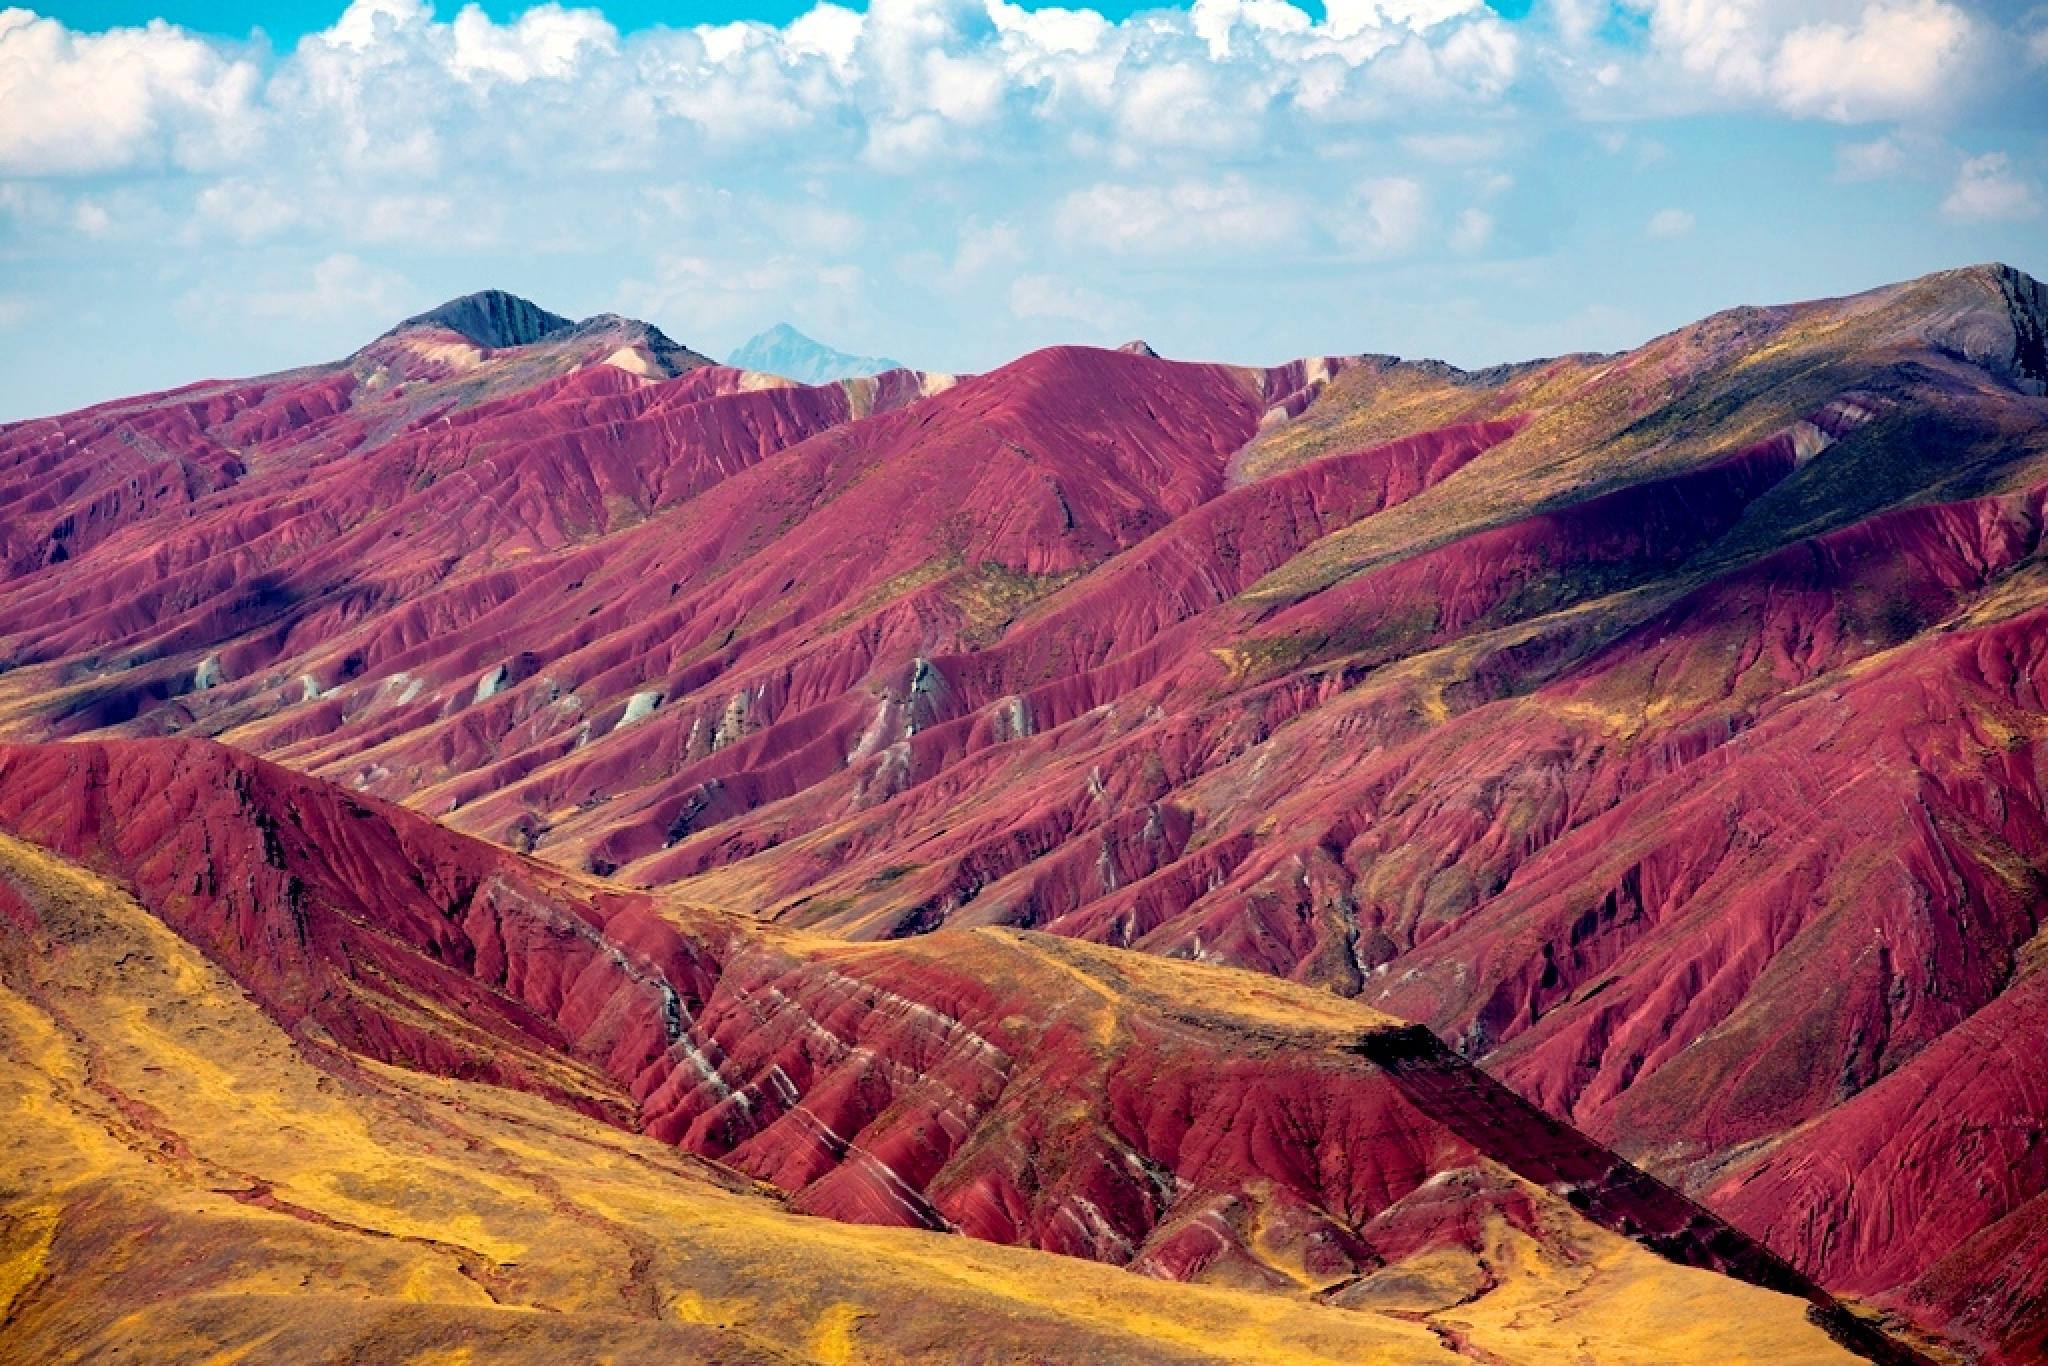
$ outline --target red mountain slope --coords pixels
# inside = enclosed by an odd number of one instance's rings
[[[1841,300],[1722,314],[1619,357],[1577,357],[1474,374],[1374,358],[1252,371],[1077,349],[1046,352],[961,384],[753,392],[730,370],[643,379],[552,332],[478,357],[404,329],[372,347],[405,421],[370,424],[360,402],[299,438],[225,441],[216,415],[160,429],[193,473],[144,505],[125,502],[53,567],[49,527],[23,539],[0,595],[0,718],[14,736],[197,732],[383,796],[552,861],[811,931],[882,940],[950,925],[1022,927],[1290,976],[1422,1020],[1523,1093],[1741,1220],[1808,1271],[1985,1348],[2022,1356],[2043,1331],[2024,1219],[2045,1185],[2027,1161],[2006,1163],[1971,1200],[1943,1200],[1945,1174],[1862,1147],[1926,1058],[1990,1077],[1983,1013],[2019,1010],[2045,887],[2033,664],[2043,608],[2038,562],[2048,463],[2048,299],[2024,275],[1981,267]],[[53,465],[92,414],[0,432],[21,490]],[[1970,1104],[2025,1133],[2039,1097],[1993,1089]],[[132,435],[183,400],[118,408]],[[1920,1221],[1910,1258],[1883,1247],[1904,1217]],[[1812,1172],[1863,1171],[1836,1190]]]
[[[1679,1260],[1805,1297],[1847,1342],[1887,1350],[1793,1270],[1712,1217],[1528,1106],[1414,1027],[1272,980],[1017,935],[966,931],[869,949],[815,941],[568,877],[405,812],[203,742],[123,742],[0,748],[0,828],[111,878],[231,973],[305,1044],[534,1091],[732,1165],[792,1195],[792,1209],[863,1223],[919,1226],[1125,1264],[1158,1276],[1314,1292],[1327,1303],[1372,1307],[1382,1295],[1414,1296],[1423,1263],[1484,1256],[1498,1228],[1516,1228],[1543,1257],[1571,1261],[1570,1227],[1587,1219]],[[18,902],[8,913],[33,930],[33,908]]]
[[[1527,1234],[1493,1220],[1485,1254],[1506,1278],[1440,1257],[1418,1267],[1374,1307],[1342,1307],[1294,1295],[1138,1277],[1099,1263],[917,1230],[850,1225],[792,1214],[775,1191],[718,1165],[505,1089],[380,1064],[312,1036],[295,1043],[220,971],[106,878],[0,833],[0,1096],[15,1119],[0,1167],[0,1341],[11,1360],[468,1357],[540,1363],[621,1355],[727,1362],[957,1360],[965,1343],[979,1360],[1457,1362],[1482,1353],[1562,1366],[1586,1354],[1845,1360],[1798,1299],[1670,1263],[1585,1219],[1550,1224],[1545,1240],[1574,1254],[1553,1264]]]

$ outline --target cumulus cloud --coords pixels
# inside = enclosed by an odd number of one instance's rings
[[[22,174],[83,173],[113,170],[151,160],[196,168],[219,163],[248,148],[248,129],[256,117],[257,68],[161,21],[102,34],[74,33],[58,22],[19,8],[0,10],[0,170]]]
[[[2009,157],[2003,153],[1989,153],[1965,159],[1959,170],[1956,181],[1942,205],[1943,215],[1960,222],[2010,221],[2031,219],[2041,214],[2042,204],[2036,188],[2013,171]]]
[[[1140,148],[1208,149],[1255,145],[1269,117],[1353,118],[1424,102],[1455,110],[1497,99],[1516,75],[1515,37],[1476,0],[1350,0],[1319,21],[1289,0],[1199,0],[1114,24],[1091,10],[1029,9],[1000,0],[875,0],[866,11],[822,2],[784,26],[745,22],[620,34],[598,9],[542,3],[502,23],[471,3],[444,23],[423,0],[354,0],[335,21],[263,70],[256,59],[164,23],[87,35],[21,9],[0,12],[0,168],[33,174],[87,172],[144,164],[192,166],[259,161],[265,136],[361,172],[431,175],[445,165],[450,148],[522,162],[653,165],[678,146],[747,146],[786,137],[823,138],[882,166],[989,151],[1051,132],[1129,158]]]
[[[1646,17],[1654,61],[1640,66],[1631,82],[1618,67],[1614,83],[1667,106],[1732,101],[1772,106],[1788,114],[1846,122],[1905,117],[1937,109],[1951,99],[1983,47],[1984,24],[1952,0],[1877,0],[1845,15],[1844,7],[1819,0],[1627,0],[1629,7]]]
[[[1804,24],[1785,36],[1773,62],[1771,77],[1777,100],[1787,110],[1847,122],[1908,114],[1931,104],[1959,63],[1973,35],[1973,22],[1962,9],[1943,0],[1908,0],[1898,4],[1879,4],[1862,11],[1853,25],[1837,22]]]
[[[616,54],[618,33],[597,10],[567,9],[549,2],[533,8],[508,25],[496,24],[475,5],[465,5],[453,22],[449,68],[458,78],[473,81],[497,79],[519,85],[539,79],[562,80],[576,75],[586,59]]]
[[[763,150],[857,159],[889,171],[1054,147],[1129,171],[1162,156],[1200,157],[1323,144],[1339,126],[1395,120],[1440,125],[1400,140],[1413,157],[1435,163],[1484,162],[1501,154],[1504,123],[1472,127],[1473,115],[1503,106],[1529,77],[1531,42],[1551,45],[1545,78],[1612,97],[1750,101],[1803,117],[1850,121],[1908,116],[1939,104],[1983,46],[1985,24],[1951,0],[1878,0],[1848,15],[1833,0],[1615,0],[1645,18],[1647,44],[1609,33],[1596,0],[1554,0],[1548,25],[1510,25],[1478,0],[1331,0],[1319,16],[1297,0],[1190,0],[1114,22],[1089,9],[1033,9],[1005,0],[876,0],[864,10],[823,2],[784,25],[744,22],[620,33],[599,9],[543,2],[501,22],[471,3],[444,22],[425,0],[353,0],[329,28],[274,56],[156,23],[89,35],[23,9],[0,10],[0,172],[48,176],[161,166],[237,173],[298,158],[340,175],[433,178],[458,160],[540,172],[561,168],[638,170]]]

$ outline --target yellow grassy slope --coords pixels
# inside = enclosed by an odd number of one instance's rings
[[[215,968],[112,885],[34,848],[0,836],[0,905],[13,894],[35,911],[33,933],[0,918],[0,1095],[9,1139],[0,1146],[0,1360],[302,1361],[723,1360],[1066,1360],[1455,1361],[1474,1349],[1519,1362],[1606,1360],[1825,1361],[1842,1357],[1793,1300],[1664,1262],[1583,1222],[1569,1234],[1581,1258],[1564,1266],[1521,1234],[1498,1229],[1487,1262],[1500,1284],[1466,1303],[1474,1268],[1451,1261],[1408,1268],[1408,1303],[1383,1311],[1347,1310],[1281,1296],[1157,1282],[1081,1261],[929,1234],[846,1226],[791,1215],[745,1178],[523,1096],[350,1060],[317,1067]]]

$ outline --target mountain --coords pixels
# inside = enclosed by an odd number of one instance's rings
[[[282,1026],[382,1064],[507,1087],[762,1178],[800,1210],[921,1223],[1248,1287],[1337,1298],[1393,1245],[1451,1264],[1504,1209],[1502,1187],[1465,1177],[1421,1244],[1330,1184],[1364,1147],[1322,1107],[1330,1046],[1237,1013],[1132,1082],[1117,1070],[1131,1043],[1068,1053],[1102,1007],[1174,1038],[1241,992],[1195,967],[1246,969],[1290,985],[1257,1013],[1409,1039],[1415,1056],[1344,1052],[1343,1082],[1539,1190],[1583,1192],[1578,1178],[1531,1176],[1528,1153],[1562,1142],[1580,1165],[1626,1160],[1892,1333],[1988,1360],[2034,1360],[2048,1341],[2048,1095],[2014,1059],[2041,1032],[2048,843],[2041,654],[2048,637],[2048,290],[1990,265],[1813,303],[1731,310],[1614,356],[1576,355],[1479,371],[1368,354],[1245,368],[1060,347],[966,379],[901,372],[816,386],[657,353],[644,324],[538,322],[502,305],[405,325],[336,365],[155,395],[0,429],[0,733],[16,741],[14,837],[114,884],[205,950]],[[711,1034],[681,1033],[746,1105],[659,1090],[690,1054],[657,1065],[611,969],[522,968],[508,999],[507,950],[467,920],[486,876],[574,912],[561,934],[657,956],[691,1019],[738,987]],[[838,994],[963,1022],[1004,1056],[999,1096],[868,1038],[854,1074],[820,1037],[805,1058],[833,1097],[812,1140],[734,1120],[794,1075],[777,1039]],[[59,799],[65,790],[169,792],[175,768],[220,765],[229,789],[303,790],[186,824],[270,832],[229,852],[105,854],[66,831],[123,831],[142,816]],[[1154,1092],[1203,1117],[1240,1105],[1178,1078],[1229,1075],[1287,1043],[1286,1081],[1229,1132],[1302,1134],[1246,1167],[1198,1127],[1148,1186],[1118,1153]],[[345,877],[290,867],[240,900],[205,890],[206,867],[258,870],[296,811],[349,800],[402,834],[355,851],[344,819],[308,825]],[[1679,1207],[1656,1203],[1595,1225],[1658,1245]],[[454,897],[382,923],[420,878]],[[326,884],[332,915],[265,919]],[[1440,1075],[1464,1098],[1433,1110],[1410,1091]],[[941,1071],[962,1101],[896,1089]],[[1487,1114],[1485,1143],[1451,1122],[1469,1103]],[[604,990],[563,1014],[571,982]],[[300,959],[238,956],[299,941]]]
[[[552,871],[401,810],[200,741],[0,748],[0,978],[6,986],[0,1084],[36,1114],[16,1155],[38,1202],[5,1206],[9,1338],[28,1351],[191,1353],[485,1348],[495,1360],[659,1348],[751,1360],[806,1341],[814,1357],[933,1356],[1000,1314],[1000,1355],[1209,1360],[1216,1354],[1458,1361],[1471,1349],[1560,1362],[1585,1349],[1763,1351],[1822,1361],[1884,1344],[1815,1287],[1733,1230],[1529,1107],[1413,1026],[1267,978],[1015,934],[959,930],[861,952]],[[802,1214],[931,1231],[910,1237],[828,1232]],[[971,1239],[1071,1254],[1062,1258],[960,1246]],[[317,1274],[317,1295],[271,1290]]]
[[[817,342],[786,323],[780,323],[748,339],[732,352],[727,363],[737,368],[776,375],[807,384],[821,384],[844,379],[866,377],[906,368],[899,362],[885,358],[853,356]]]
[[[453,331],[474,344],[491,349],[531,345],[575,327],[572,320],[550,312],[525,299],[499,290],[488,290],[450,300],[433,309],[405,320],[396,331],[431,329]]]

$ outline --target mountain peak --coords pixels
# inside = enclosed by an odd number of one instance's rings
[[[613,313],[603,313],[572,325],[572,331],[578,335],[617,336],[627,345],[644,349],[664,373],[670,376],[713,363],[709,358],[676,341],[654,324]]]
[[[884,357],[852,355],[814,340],[786,322],[781,322],[756,335],[732,352],[727,362],[735,368],[767,372],[804,383],[819,384],[850,378],[869,376],[904,367],[900,362]]]
[[[1929,275],[1886,290],[1906,301],[1912,329],[1939,350],[1977,366],[2032,396],[2048,393],[2048,286],[2012,266],[1991,262]]]
[[[456,332],[477,345],[492,349],[531,344],[577,325],[570,319],[553,313],[524,298],[502,290],[489,289],[451,299],[437,307],[404,320],[394,331],[417,327],[437,327]]]

